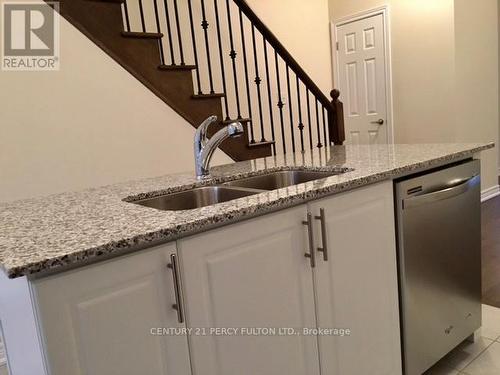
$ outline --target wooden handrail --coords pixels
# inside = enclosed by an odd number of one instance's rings
[[[263,22],[250,7],[245,0],[233,0],[234,2],[250,21],[263,36],[266,41],[275,49],[278,54],[299,78],[324,107],[328,109],[331,107],[331,103],[327,96],[322,91],[302,68],[274,34]]]

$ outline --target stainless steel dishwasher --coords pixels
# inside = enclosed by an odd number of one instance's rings
[[[473,334],[481,325],[481,227],[480,204],[480,161],[471,160],[429,173],[410,177],[396,182],[396,197],[398,236],[398,247],[403,355],[405,375],[421,375],[461,342]]]

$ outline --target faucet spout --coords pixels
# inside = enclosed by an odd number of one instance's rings
[[[201,179],[209,177],[210,162],[214,153],[223,141],[229,138],[235,138],[240,136],[244,133],[243,126],[240,122],[234,122],[221,129],[208,140],[207,133],[208,126],[217,121],[217,116],[211,116],[204,121],[198,128],[195,134],[194,145],[195,169],[197,178]]]

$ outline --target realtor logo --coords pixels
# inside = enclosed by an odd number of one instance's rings
[[[59,2],[49,2],[45,3],[25,1],[4,1],[2,5],[2,27],[3,31],[2,46],[2,70],[38,71],[43,70],[59,70]]]

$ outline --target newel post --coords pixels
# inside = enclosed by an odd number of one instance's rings
[[[336,145],[342,145],[345,140],[344,119],[343,103],[339,99],[340,91],[334,88],[330,93],[332,100],[329,112],[328,123],[329,129],[330,145],[332,142]]]

